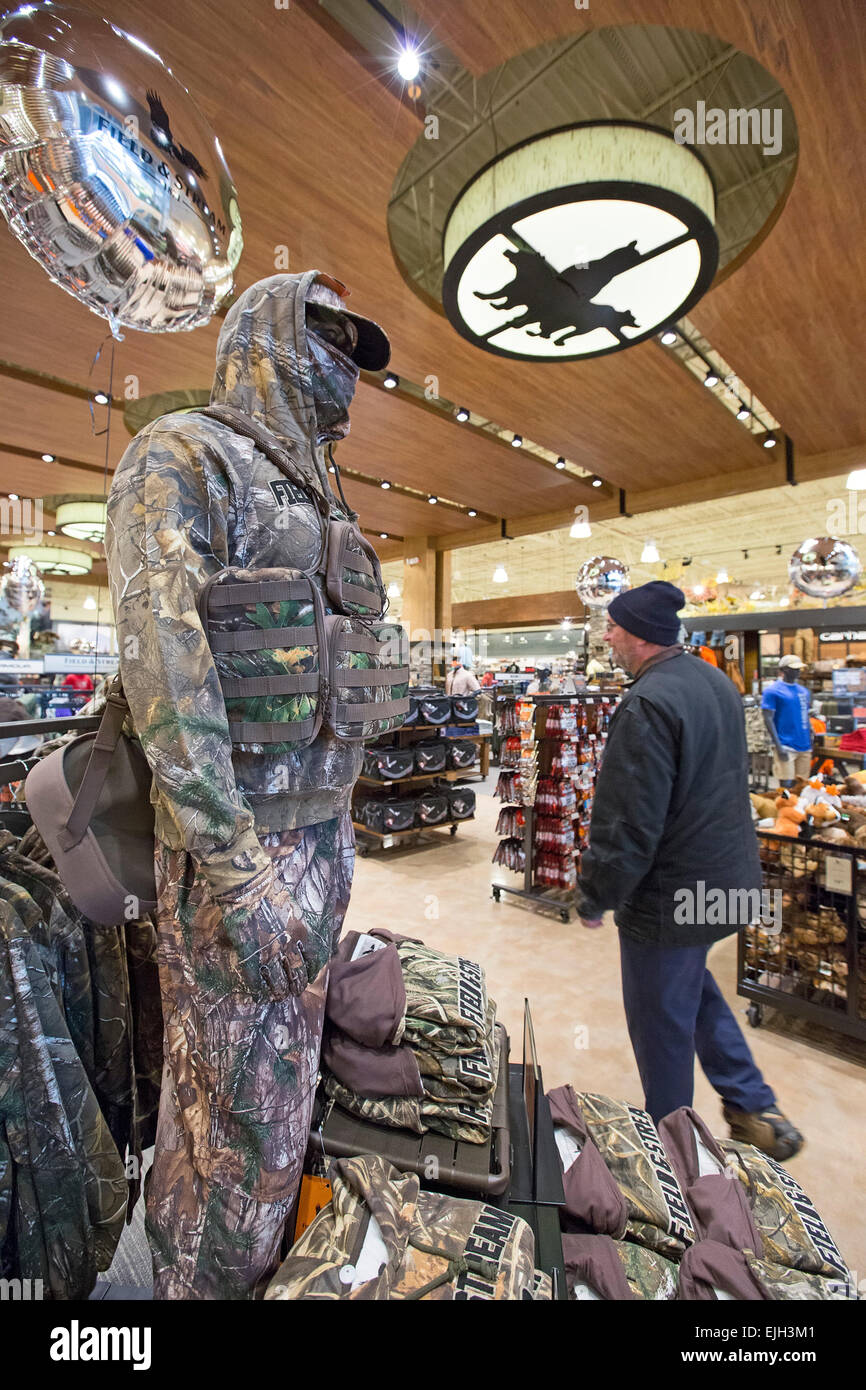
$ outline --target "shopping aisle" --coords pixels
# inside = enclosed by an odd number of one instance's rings
[[[495,904],[489,891],[493,873],[501,883],[518,880],[491,863],[499,803],[491,797],[496,773],[484,786],[477,784],[476,820],[460,826],[457,836],[441,846],[378,852],[357,860],[356,880],[345,928],[359,930],[378,925],[421,937],[439,950],[468,955],[485,966],[489,988],[516,1049],[521,1046],[523,998],[530,998],[546,1088],[570,1082],[577,1088],[601,1092],[640,1104],[644,1102],[627,1035],[620,993],[618,941],[612,918],[600,931],[586,931],[575,918],[569,925],[518,906],[506,896]],[[746,1029],[748,1040],[784,1111],[805,1130],[806,1146],[787,1166],[820,1210],[851,1267],[866,1278],[866,1214],[851,1202],[852,1168],[866,1148],[866,1046],[843,1042],[847,1057],[832,1054],[773,1025],[754,1030],[745,1025],[746,1001],[736,995],[736,937],[715,946],[709,961],[723,993]],[[725,1135],[719,1099],[697,1069],[694,1107],[720,1135]]]

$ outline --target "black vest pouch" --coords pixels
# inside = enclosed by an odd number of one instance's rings
[[[324,606],[321,594],[311,577],[291,568],[246,570],[229,567],[209,580],[198,597],[199,612],[223,692],[233,746],[282,745],[291,750],[306,748],[316,739],[322,723],[327,674]]]

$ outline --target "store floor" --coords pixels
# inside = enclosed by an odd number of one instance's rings
[[[376,851],[358,861],[346,929],[359,930],[379,925],[421,937],[436,948],[477,959],[486,969],[489,988],[518,1055],[521,1049],[523,997],[529,997],[546,1089],[564,1083],[642,1104],[642,1093],[628,1039],[620,993],[618,940],[612,918],[597,932],[518,906],[518,899],[491,900],[491,881],[519,885],[519,876],[491,864],[499,804],[491,795],[496,773],[485,784],[478,784],[476,820],[461,825],[454,840],[438,831],[439,846]],[[732,937],[711,950],[710,966],[728,1002],[743,1025],[757,1061],[785,1111],[807,1136],[805,1149],[787,1165],[821,1212],[851,1268],[866,1281],[866,1211],[855,1195],[866,1138],[866,1045],[826,1037],[818,1043],[802,1038],[803,1025],[768,1013],[761,1029],[748,1028],[744,1016],[746,1002],[736,994],[736,940]],[[697,1068],[694,1105],[716,1134],[725,1135],[719,1100]]]

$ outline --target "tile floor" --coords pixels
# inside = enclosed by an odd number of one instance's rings
[[[437,831],[444,845],[373,852],[359,859],[346,928],[358,930],[378,924],[419,936],[435,947],[476,958],[486,969],[489,987],[517,1052],[521,1048],[523,997],[530,999],[545,1087],[571,1082],[578,1089],[595,1090],[641,1104],[643,1098],[628,1039],[620,994],[617,932],[611,921],[598,932],[517,906],[518,899],[491,900],[490,882],[517,883],[519,877],[491,863],[499,803],[492,798],[496,769],[486,784],[477,784],[477,819],[460,826],[455,839]],[[866,1148],[866,1045],[825,1036],[819,1041],[805,1038],[803,1024],[768,1014],[761,1029],[748,1028],[744,1015],[747,1002],[736,995],[736,945],[733,937],[713,948],[710,965],[729,1003],[743,1022],[751,1048],[785,1111],[803,1131],[808,1142],[789,1167],[822,1214],[848,1262],[866,1286],[866,1208],[859,1199],[863,1189],[861,1169]],[[719,1101],[698,1068],[694,1105],[716,1133],[724,1134]]]

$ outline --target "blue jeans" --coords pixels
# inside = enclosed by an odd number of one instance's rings
[[[728,1104],[743,1111],[758,1112],[775,1103],[775,1096],[758,1069],[738,1023],[706,966],[707,946],[671,947],[641,942],[620,932],[622,987],[628,1029],[645,1095],[645,1107],[655,1122],[679,1107],[693,1104],[695,1052],[711,1085]]]

